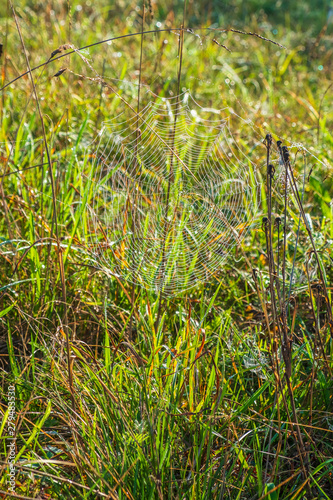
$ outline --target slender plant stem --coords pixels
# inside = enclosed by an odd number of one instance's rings
[[[46,133],[43,115],[41,110],[35,83],[33,79],[27,52],[20,27],[18,21],[15,9],[11,0],[9,0],[20,39],[23,49],[28,69],[28,72],[36,102],[39,115],[41,122],[42,130],[47,157],[51,182],[53,209],[53,219],[55,226],[57,246],[58,246],[58,255],[62,289],[62,295],[64,310],[63,326],[66,338],[67,350],[67,360],[69,384],[73,412],[75,412],[75,404],[73,386],[72,366],[71,363],[69,334],[68,327],[67,308],[66,289],[62,251],[60,247],[59,233],[57,220],[56,203],[55,187],[52,164],[50,154],[46,137]]]
[[[139,125],[140,102],[141,80],[142,71],[143,49],[144,34],[145,12],[145,0],[143,0],[142,9],[142,32],[140,48],[139,76],[138,88],[137,105],[136,135],[135,152],[135,167],[134,174],[136,175],[136,171],[138,163],[138,147],[140,134]],[[131,341],[133,337],[133,313],[135,305],[135,293],[136,289],[135,282],[135,275],[134,271],[135,261],[135,253],[133,253],[133,265],[132,280],[131,303],[132,308],[129,326],[129,337]],[[135,224],[135,213],[138,196],[138,189],[135,193],[135,199],[134,203],[132,207],[132,218],[131,222],[132,240],[133,247],[135,248],[135,233],[136,229]],[[133,189],[135,189],[136,182],[134,179]],[[142,168],[140,163],[140,170],[139,174],[141,177],[141,172]]]
[[[181,34],[179,40],[179,48],[178,52],[179,56],[179,62],[177,86],[177,90],[176,113],[175,113],[173,129],[171,139],[171,154],[166,201],[165,214],[162,258],[161,275],[162,285],[160,288],[160,292],[158,309],[157,318],[155,326],[155,330],[157,331],[159,324],[162,310],[163,292],[165,277],[165,268],[166,264],[165,260],[166,256],[166,244],[169,225],[168,220],[168,215],[170,198],[171,184],[174,180],[174,171],[173,167],[174,157],[173,151],[174,151],[176,131],[177,121],[179,110],[179,100],[181,77],[183,54],[184,32],[186,9],[186,0],[184,0],[183,23],[180,30]]]
[[[301,210],[299,210],[298,223],[297,233],[293,259],[292,269],[291,273],[289,289],[288,296],[288,312],[289,310],[289,304],[292,288],[293,283],[293,279],[295,264],[297,251],[299,236],[300,230],[301,214]],[[305,158],[304,160],[304,171],[303,178],[302,195],[301,202],[303,203],[304,194],[305,188],[306,165],[306,163]]]

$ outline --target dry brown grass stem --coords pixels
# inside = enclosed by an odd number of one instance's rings
[[[73,411],[75,412],[75,404],[73,384],[72,365],[71,363],[70,346],[68,324],[67,309],[66,288],[64,268],[62,256],[62,251],[60,245],[59,233],[57,219],[56,200],[55,187],[52,164],[47,140],[44,120],[35,83],[33,78],[28,55],[14,6],[11,0],[9,0],[15,22],[22,46],[24,53],[28,69],[28,73],[31,83],[41,123],[43,138],[48,161],[49,172],[51,183],[53,210],[53,219],[55,226],[56,238],[58,249],[59,268],[60,272],[62,289],[62,295],[64,310],[63,326],[66,337],[67,351],[67,360],[69,384]]]

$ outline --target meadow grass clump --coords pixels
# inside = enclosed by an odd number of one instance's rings
[[[9,489],[9,446],[12,432],[15,428],[15,493],[22,498],[51,498],[296,500],[332,498],[332,307],[331,303],[333,216],[330,160],[332,155],[330,72],[332,61],[327,54],[330,25],[318,33],[278,25],[279,40],[289,51],[252,35],[226,31],[222,33],[197,30],[198,5],[187,5],[182,12],[149,2],[144,9],[126,1],[121,15],[101,0],[95,4],[64,2],[39,6],[27,1],[6,11],[0,6],[1,45],[0,210],[0,273],[1,465],[0,492],[4,498],[15,497]],[[114,251],[102,225],[92,225],[91,206],[98,214],[107,199],[95,193],[91,144],[105,122],[123,113],[125,121],[136,117],[147,101],[147,88],[157,96],[172,98],[187,90],[208,110],[229,109],[241,120],[230,119],[230,140],[248,156],[248,171],[255,162],[260,196],[255,191],[247,205],[248,216],[256,210],[257,219],[210,276],[172,297],[133,284],[104,263],[103,252]],[[238,31],[257,32],[267,40],[273,37],[270,17],[261,13],[261,24],[243,13],[249,24],[233,24]],[[206,10],[207,24],[230,14]],[[179,246],[179,258],[186,262],[186,244]],[[119,36],[127,37],[96,46],[90,44]],[[7,389],[15,386],[15,412]],[[121,249],[125,261],[134,257],[124,245]],[[139,34],[157,28],[174,30],[170,32]],[[47,61],[46,65],[21,77],[22,73]],[[140,146],[139,130],[133,144]]]

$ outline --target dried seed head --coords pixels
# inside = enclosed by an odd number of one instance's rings
[[[271,164],[269,164],[268,167],[268,175],[272,178],[274,177],[275,171],[275,167]]]
[[[282,153],[284,162],[286,162],[287,163],[290,159],[290,154],[288,150],[287,146],[283,146],[282,149]]]
[[[67,69],[68,68],[64,68],[60,69],[55,75],[52,76],[54,77],[58,77],[62,75]]]
[[[51,59],[56,56],[56,55],[61,53],[66,50],[70,49],[73,47],[69,44],[66,44],[59,46],[58,49],[57,49],[51,53],[50,59]]]
[[[269,147],[270,145],[271,147],[272,141],[272,136],[271,134],[267,134],[265,138],[266,145]]]

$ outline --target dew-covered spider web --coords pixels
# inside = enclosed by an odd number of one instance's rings
[[[227,108],[218,112],[200,107],[186,92],[176,97],[152,99],[139,113],[128,119],[124,113],[114,120],[104,123],[99,135],[90,150],[93,200],[90,206],[90,215],[96,240],[95,249],[96,258],[102,266],[131,282],[167,295],[173,295],[189,289],[198,283],[208,280],[220,269],[232,248],[241,241],[256,215],[260,202],[259,166],[239,147],[243,137],[235,138],[230,129],[230,121],[238,122],[239,131],[249,124]],[[259,157],[265,153],[261,143]]]
[[[146,94],[142,93],[142,102],[149,102],[136,114],[136,101],[127,97],[132,106],[118,99],[117,109],[122,111],[113,120],[103,123],[95,140],[91,142],[91,135],[82,136],[82,150],[76,145],[69,149],[67,159],[55,149],[52,156],[56,178],[67,175],[67,169],[77,161],[78,174],[66,190],[56,190],[57,211],[71,216],[66,223],[70,226],[81,218],[82,225],[74,239],[67,235],[62,238],[61,245],[65,252],[69,248],[105,272],[146,288],[170,296],[189,290],[199,283],[212,282],[224,272],[224,264],[243,239],[247,237],[246,247],[251,249],[248,228],[260,229],[266,210],[261,205],[261,193],[265,188],[267,174],[265,136],[266,132],[248,118],[248,111],[237,101],[238,106],[226,106],[220,110],[199,106],[188,92],[170,98],[160,97],[148,90]],[[0,143],[0,154],[5,166],[1,173],[7,192],[25,190],[27,199],[21,202],[44,210],[53,201],[47,164],[43,155],[43,140],[32,136],[24,125],[21,137],[14,141]],[[273,189],[274,193],[273,219],[280,218],[282,232],[283,216],[281,209],[286,183],[290,202],[296,206],[279,152],[274,140],[270,160],[274,167]],[[314,161],[320,161],[300,144],[289,144],[289,150],[293,157],[294,172],[300,188],[300,193],[304,193],[305,174],[311,171]],[[45,218],[40,225],[52,236],[52,224]],[[19,239],[16,251],[23,251],[31,241]],[[2,254],[12,256],[13,248],[7,244],[2,246]],[[294,279],[300,282],[301,278],[295,269]],[[74,133],[71,144],[77,144],[77,137]],[[45,244],[42,238],[34,247]],[[44,160],[38,162],[38,152]]]

